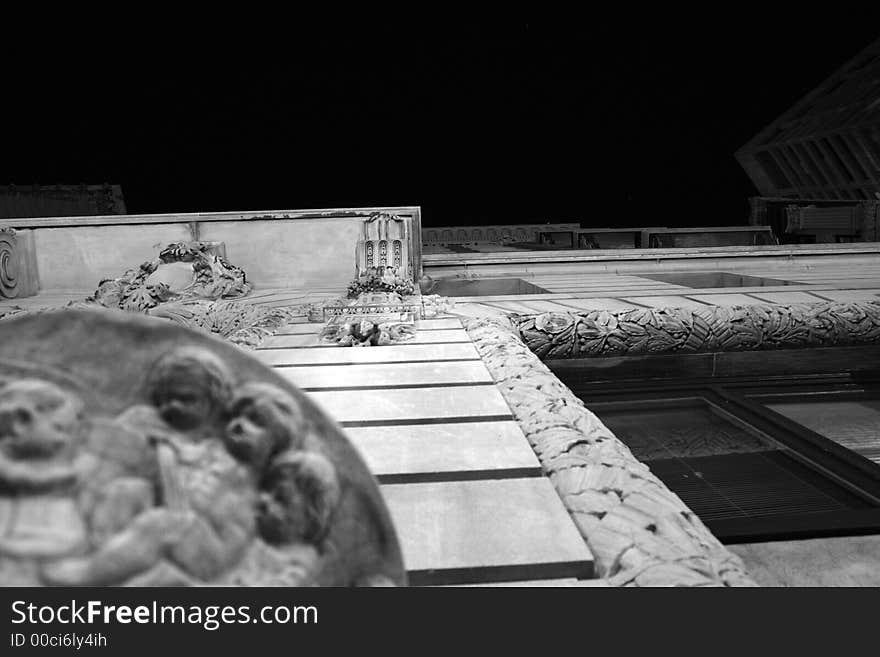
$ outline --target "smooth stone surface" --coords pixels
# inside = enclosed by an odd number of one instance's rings
[[[172,292],[179,292],[193,284],[194,276],[193,265],[189,262],[174,262],[170,263],[164,263],[155,271],[146,278],[146,285],[155,285],[164,283]]]
[[[372,472],[377,475],[452,472],[530,468],[540,474],[540,465],[517,423],[512,421],[498,421],[380,427],[348,428],[345,432],[356,448],[360,451]]]
[[[345,391],[325,391],[311,392],[307,395],[333,418],[340,422],[440,419],[459,417],[511,416],[511,411],[495,386],[462,386],[446,388],[422,388]],[[370,347],[364,349],[348,349],[352,351],[369,351]]]
[[[614,311],[627,310],[632,308],[639,307],[636,304],[623,300],[612,298],[572,298],[560,300],[560,303],[575,309],[591,311],[594,310],[605,310]]]
[[[755,298],[741,293],[731,293],[727,294],[720,293],[716,294],[689,294],[688,296],[694,299],[704,302],[708,304],[717,306],[754,305],[761,303],[761,300]]]
[[[481,303],[483,305],[487,305],[511,312],[527,314],[534,314],[535,310],[518,301],[486,301]]]
[[[249,297],[244,297],[240,302],[255,305],[273,305],[281,303],[288,305],[305,304],[309,302],[309,297],[300,293],[293,291],[288,291],[262,296],[258,298]]]
[[[402,543],[405,563],[408,571],[488,567],[495,566],[558,564],[564,562],[576,562],[573,571],[591,562],[593,558],[549,481],[543,477],[504,480],[385,485],[381,489]]]
[[[455,313],[461,317],[473,317],[496,316],[506,316],[508,311],[474,302],[462,302],[458,301],[455,306]]]
[[[175,242],[185,242],[192,239],[188,224],[173,224],[41,228],[33,231],[40,289],[56,292],[70,290],[90,293],[95,290],[101,280],[115,278],[136,264],[154,259],[163,246]],[[243,265],[230,256],[230,261],[239,266]]]
[[[537,299],[537,300],[522,301],[521,304],[531,308],[536,312],[568,312],[572,309],[554,301],[544,300]]]
[[[842,302],[861,301],[876,301],[880,290],[874,289],[851,289],[847,290],[821,290],[814,293],[815,295],[829,300]]]
[[[453,329],[422,331],[417,329],[414,339],[407,342],[403,346],[415,344],[456,343],[467,343],[471,341],[463,329]],[[264,341],[261,348],[321,347],[328,348],[339,348],[335,345],[327,345],[320,342],[317,333],[295,335],[276,335]]]
[[[248,272],[248,279],[262,286],[283,287],[306,289],[312,286],[338,285],[343,289],[351,279],[355,266],[355,246],[363,230],[363,217],[324,217],[288,220],[281,218],[265,220],[202,222],[199,227],[201,239],[226,242],[229,260]]]
[[[625,301],[630,301],[636,304],[657,308],[704,308],[707,304],[682,296],[640,296],[638,297],[633,296],[625,298]]]
[[[862,586],[880,587],[880,536],[854,536],[750,544],[732,545],[728,549],[741,557],[753,578],[762,586],[845,586],[849,587]]]
[[[439,362],[384,364],[338,365],[299,367],[276,367],[277,372],[300,388],[381,387],[407,385],[424,385],[478,383],[491,383],[492,379],[485,367],[480,361],[463,361],[461,362]]]
[[[823,300],[807,292],[795,291],[783,292],[750,293],[749,296],[765,301],[776,304],[805,303],[821,303]]]
[[[397,345],[366,347],[362,348],[350,347],[303,349],[275,349],[256,351],[255,355],[263,363],[274,366],[285,365],[304,365],[425,361],[432,361],[452,359],[475,360],[479,357],[472,344],[463,343],[457,344],[425,345]]]

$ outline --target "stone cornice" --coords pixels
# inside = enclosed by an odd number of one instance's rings
[[[607,356],[629,356],[649,354],[698,353],[880,344],[880,301],[874,302],[776,305],[767,304],[729,307],[709,306],[702,308],[642,308],[613,312],[602,310],[566,313],[551,312],[532,315],[513,315],[511,320],[525,343],[542,360]]]

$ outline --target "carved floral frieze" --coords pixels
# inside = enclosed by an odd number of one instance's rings
[[[637,308],[622,311],[558,312],[511,316],[525,344],[541,359],[581,358],[600,356],[629,356],[653,354],[714,352],[837,346],[867,344],[880,342],[880,302],[828,303],[776,305],[770,304],[728,307],[710,306],[703,308]]]

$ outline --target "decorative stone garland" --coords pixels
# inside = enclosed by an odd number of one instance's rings
[[[615,586],[756,586],[746,573],[741,559],[725,548],[696,515],[643,464],[635,458],[627,447],[561,382],[521,340],[515,324],[508,318],[462,319],[476,347],[593,554],[597,573]]]
[[[601,310],[580,313],[552,312],[530,315],[513,315],[512,319],[525,344],[542,360],[602,356],[629,356],[646,354],[716,352],[854,345],[880,343],[880,302],[841,303],[824,302],[815,304],[759,305],[724,307],[650,309],[640,308],[616,312]]]
[[[61,308],[50,308],[32,311],[16,306],[0,309],[0,321],[22,313],[45,312],[74,308],[104,307],[164,318],[186,327],[193,328],[218,335],[241,347],[253,349],[295,317],[306,315],[309,309],[307,304],[286,308],[273,308],[238,303],[225,299],[244,296],[252,289],[242,269],[228,263],[220,252],[219,243],[197,242],[170,243],[160,253],[157,259],[144,263],[137,268],[128,270],[119,278],[102,280],[97,290],[84,300],[74,301]],[[184,262],[191,267],[190,278],[183,289],[172,289],[167,283],[151,278],[165,266]]]
[[[148,315],[169,319],[185,327],[194,328],[218,335],[243,348],[255,349],[268,337],[272,336],[278,329],[304,313],[300,307],[282,308],[271,308],[228,301],[190,300],[178,302],[161,304],[147,311]]]

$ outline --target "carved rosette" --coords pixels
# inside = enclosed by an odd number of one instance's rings
[[[736,306],[731,307],[709,306],[697,309],[675,308],[654,309],[640,308],[615,312],[604,310],[576,313],[545,313],[533,315],[512,315],[524,343],[542,360],[604,356],[740,351],[875,344],[880,342],[880,302],[839,303],[828,302],[812,304]]]

